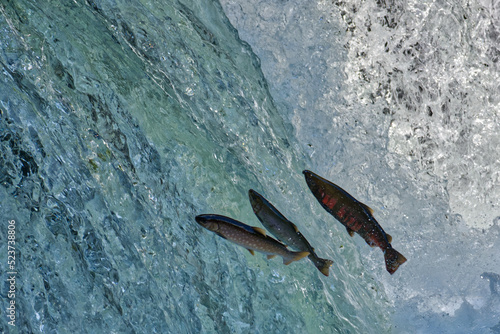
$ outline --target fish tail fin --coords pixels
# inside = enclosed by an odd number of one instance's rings
[[[317,258],[314,262],[314,263],[317,268],[323,275],[328,276],[329,276],[329,269],[330,267],[333,263],[333,261],[328,259]]]
[[[397,270],[400,265],[404,263],[407,259],[401,254],[393,248],[389,248],[385,250],[384,255],[386,264],[386,268],[389,273],[392,274]]]
[[[288,257],[283,257],[283,263],[286,265],[290,264],[292,262],[297,261],[309,255],[311,253],[307,252],[291,252],[290,256]]]

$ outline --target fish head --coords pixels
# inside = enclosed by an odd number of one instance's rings
[[[196,222],[205,228],[211,231],[216,232],[219,230],[219,223],[215,220],[211,218],[211,215],[199,215],[195,217]]]
[[[250,189],[249,192],[249,198],[253,211],[257,214],[262,208],[263,204],[263,200],[261,195],[252,189]]]
[[[303,173],[305,177],[306,181],[307,184],[312,191],[315,192],[320,188],[320,179],[317,175],[312,172],[308,170],[304,170]]]

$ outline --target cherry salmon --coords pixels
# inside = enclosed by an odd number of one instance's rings
[[[357,200],[340,187],[308,170],[304,170],[305,179],[312,193],[323,207],[329,213],[345,226],[350,236],[353,236],[355,231],[372,247],[379,247],[384,253],[385,262],[387,271],[392,274],[397,270],[400,265],[406,262],[406,258],[391,246],[392,237],[384,231],[373,216],[373,210],[366,205]]]
[[[245,247],[253,256],[255,250],[266,255],[269,260],[277,255],[283,257],[283,262],[286,266],[292,262],[297,261],[309,255],[309,252],[295,252],[288,250],[285,245],[271,237],[266,235],[266,232],[261,228],[250,226],[228,217],[212,214],[203,214],[195,217],[195,219],[200,225],[233,243]]]
[[[257,217],[265,228],[280,241],[290,247],[297,251],[308,252],[310,253],[308,257],[323,275],[328,276],[330,266],[334,263],[331,260],[319,258],[316,254],[314,249],[294,224],[285,217],[268,201],[264,197],[254,190],[250,189],[249,192],[249,198],[254,212]]]

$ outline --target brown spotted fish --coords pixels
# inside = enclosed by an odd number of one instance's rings
[[[203,214],[195,217],[195,219],[200,225],[233,243],[244,247],[253,255],[257,251],[267,255],[268,260],[277,255],[283,257],[283,262],[286,266],[292,262],[297,261],[309,255],[309,252],[295,252],[288,250],[285,245],[271,237],[266,235],[266,232],[260,228],[250,226],[228,217],[214,214]]]
[[[251,189],[249,192],[249,197],[254,213],[261,222],[264,227],[280,241],[298,251],[306,251],[310,253],[309,258],[322,274],[328,277],[330,266],[334,263],[331,260],[319,258],[316,254],[314,249],[307,240],[300,232],[296,226],[279,212],[276,208],[261,195],[257,192]]]
[[[398,268],[402,264],[406,261],[405,257],[394,249],[392,247],[390,243],[392,239],[390,235],[385,233],[373,216],[373,210],[366,205],[357,200],[340,187],[308,170],[302,171],[310,189],[323,208],[344,225],[351,236],[356,232],[372,247],[379,247],[384,253],[386,268],[389,273],[393,274]]]

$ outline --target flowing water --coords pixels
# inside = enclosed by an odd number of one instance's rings
[[[37,1],[0,1],[0,275],[0,332],[9,333],[500,333],[500,196],[499,111],[500,2],[487,1],[289,1],[134,1],[111,0]],[[261,193],[301,230],[320,256],[335,260],[326,278],[307,259],[284,266],[280,260],[252,254],[197,225],[193,218],[200,213],[224,214],[254,226],[261,226],[247,201],[250,187]],[[393,276],[386,273],[381,250],[370,248],[358,235],[351,239],[341,224],[323,210],[310,193],[301,170],[309,169],[336,183],[374,209],[376,219],[393,238],[392,245],[409,259]]]

